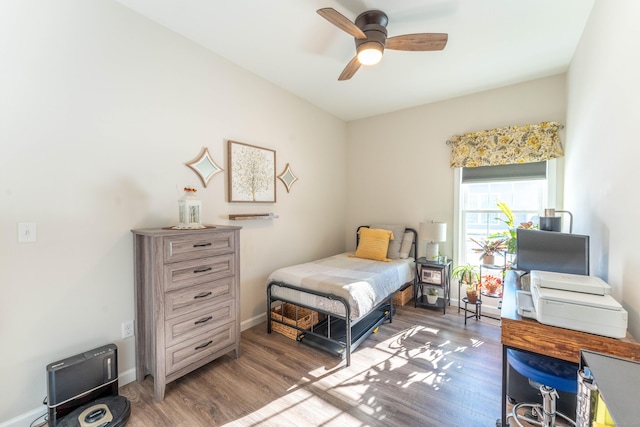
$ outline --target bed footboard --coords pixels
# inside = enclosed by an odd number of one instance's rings
[[[350,366],[351,358],[351,352],[382,323],[388,318],[391,323],[393,311],[393,294],[376,306],[365,316],[359,319],[354,323],[350,318],[350,308],[348,302],[343,298],[335,295],[307,289],[281,282],[272,282],[267,285],[267,332],[272,333],[272,322],[281,323],[300,331],[297,340],[339,355],[346,359],[346,366]],[[312,310],[327,317],[317,325],[312,325],[308,330],[298,326],[297,318],[294,326],[276,318],[272,318],[271,313],[272,308],[276,302],[292,304]],[[291,289],[304,293],[339,302],[344,308],[345,316],[339,315],[317,307],[311,307],[289,299],[273,295],[272,290],[274,286]]]

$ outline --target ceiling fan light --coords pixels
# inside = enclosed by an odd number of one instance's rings
[[[383,52],[382,46],[378,43],[374,42],[367,42],[361,44],[358,48],[358,55],[357,53],[358,61],[363,65],[373,65],[377,64],[381,60]]]

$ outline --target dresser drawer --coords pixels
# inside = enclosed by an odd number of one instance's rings
[[[222,231],[224,232],[190,234],[183,236],[177,236],[165,237],[164,242],[164,262],[169,263],[192,259],[207,257],[235,251],[235,246],[234,233],[230,231]]]
[[[195,337],[175,346],[167,348],[166,352],[165,367],[165,374],[168,375],[197,362],[223,349],[236,343],[236,325],[233,323],[228,323],[209,332]]]
[[[235,297],[234,277],[230,276],[225,278],[202,284],[168,292],[165,295],[165,319],[169,319],[208,307],[217,300]]]
[[[227,299],[218,303],[212,304],[208,307],[198,311],[174,318],[165,322],[165,346],[169,347],[216,328],[224,324],[235,320],[236,306],[235,300],[231,299]]]
[[[205,283],[233,275],[235,270],[234,259],[234,254],[227,254],[218,256],[168,264],[164,265],[164,290],[169,291]]]

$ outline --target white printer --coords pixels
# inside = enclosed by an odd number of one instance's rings
[[[610,294],[611,287],[598,277],[552,272],[532,270],[530,274],[530,292],[518,291],[518,311],[521,316],[534,318],[544,324],[616,338],[622,338],[626,337],[628,314],[624,309]]]

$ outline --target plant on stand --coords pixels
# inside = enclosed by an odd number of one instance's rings
[[[427,300],[429,304],[434,304],[437,302],[438,296],[438,290],[434,287],[429,287],[427,290]]]
[[[469,264],[464,265],[460,265],[454,268],[451,277],[454,279],[458,279],[460,285],[464,285],[466,290],[467,298],[470,303],[475,303],[478,297],[480,276],[477,266]]]
[[[480,253],[479,259],[483,264],[494,265],[495,263],[495,257],[496,253],[501,254],[507,250],[506,239],[484,238],[479,241],[473,238],[469,239],[480,247],[471,249],[476,253]]]

